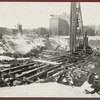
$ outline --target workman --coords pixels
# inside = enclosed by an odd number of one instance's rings
[[[2,87],[7,86],[7,85],[2,74],[0,72],[0,87]]]
[[[45,38],[45,43],[44,43],[47,50],[54,50],[54,49],[50,41],[49,36],[50,35],[46,35]]]
[[[88,83],[92,84],[91,85],[91,88],[93,88],[93,91],[89,91],[85,89],[85,93],[87,94],[91,94],[98,93],[99,95],[100,89],[100,78],[98,74],[94,73],[92,73],[89,77]]]
[[[94,90],[90,92],[93,93],[91,94],[98,93],[100,92],[100,83],[98,77],[98,76],[99,75],[95,74],[93,83],[92,84],[91,88],[95,89]]]

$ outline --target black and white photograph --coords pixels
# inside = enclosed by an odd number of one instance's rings
[[[38,98],[45,97],[50,97],[48,98],[57,97],[65,98],[72,97],[70,98],[79,97],[83,97],[100,98],[100,2],[0,2],[0,97],[40,97]]]

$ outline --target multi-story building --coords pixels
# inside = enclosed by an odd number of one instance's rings
[[[50,28],[50,33],[51,35],[55,35],[56,37],[56,35],[61,36],[69,35],[69,18],[67,14],[64,14],[60,15],[53,15],[51,16],[49,28]]]

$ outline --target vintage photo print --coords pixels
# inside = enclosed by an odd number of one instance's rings
[[[65,98],[72,97],[70,98],[77,97],[100,97],[100,12],[100,3],[92,2],[0,2],[0,92],[0,97],[40,97],[38,98],[45,97],[58,97]]]

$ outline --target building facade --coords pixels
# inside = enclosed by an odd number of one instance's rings
[[[69,35],[69,24],[68,19],[69,21],[67,14],[62,14],[64,15],[55,15],[51,16],[51,18],[49,22],[51,23],[49,23],[50,35],[55,36],[64,36]]]

